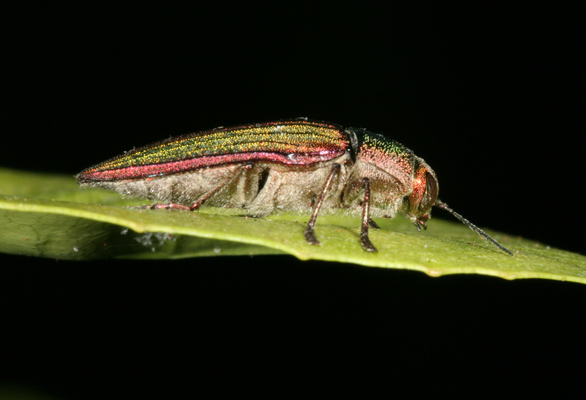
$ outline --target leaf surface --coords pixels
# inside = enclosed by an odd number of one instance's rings
[[[417,232],[410,222],[400,217],[391,220],[377,220],[382,229],[370,229],[370,238],[379,251],[376,255],[362,250],[359,238],[360,223],[358,219],[339,216],[319,217],[315,233],[321,242],[320,247],[306,244],[303,233],[308,216],[281,215],[260,219],[228,214],[226,210],[205,208],[197,212],[170,210],[146,210],[127,207],[141,204],[140,200],[123,200],[117,194],[97,189],[79,189],[73,177],[0,169],[0,252],[70,260],[86,260],[115,257],[161,259],[229,255],[289,254],[303,260],[310,259],[353,263],[366,266],[418,270],[433,276],[460,273],[477,273],[510,279],[523,278],[542,278],[586,283],[586,257],[547,246],[538,242],[491,231],[487,232],[516,254],[510,257],[460,223],[432,219],[426,232]]]

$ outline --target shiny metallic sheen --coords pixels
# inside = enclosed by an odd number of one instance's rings
[[[340,128],[335,125],[301,120],[293,120],[215,129],[172,138],[147,146],[133,150],[83,171],[78,177],[81,182],[121,180],[167,175],[210,166],[239,162],[268,161],[289,165],[307,165],[332,159],[344,153],[348,147],[348,143]]]
[[[298,119],[213,129],[172,138],[130,151],[82,171],[77,177],[79,185],[113,190],[125,196],[142,198],[157,202],[148,208],[159,208],[193,210],[205,205],[231,209],[246,215],[261,217],[280,212],[288,212],[311,216],[304,233],[307,243],[320,244],[314,232],[318,215],[343,210],[346,214],[362,218],[360,237],[363,248],[370,252],[378,252],[368,237],[368,227],[378,228],[373,218],[393,218],[399,213],[411,220],[418,230],[425,228],[433,206],[444,209],[508,254],[513,254],[438,199],[439,187],[435,173],[426,162],[400,143],[361,128],[345,128],[330,123]]]

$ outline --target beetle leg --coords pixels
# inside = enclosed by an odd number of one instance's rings
[[[334,163],[325,183],[321,193],[316,202],[309,222],[308,223],[304,233],[307,242],[312,245],[319,245],[320,243],[317,239],[315,235],[314,229],[318,214],[323,203],[325,199],[333,181],[334,176],[339,172],[341,167],[340,164]]]
[[[188,209],[192,211],[198,208],[206,201],[218,192],[219,190],[233,182],[242,172],[245,169],[250,169],[254,166],[252,163],[248,163],[239,166],[232,175],[230,175],[212,190],[204,194],[193,203]]]
[[[370,182],[369,178],[363,178],[364,189],[364,193],[363,210],[361,232],[360,236],[361,238],[361,242],[365,250],[371,252],[378,252],[371,242],[368,236],[368,230],[369,224],[374,223],[373,227],[380,229],[376,223],[369,218],[370,204]]]
[[[253,167],[253,163],[246,163],[248,164],[243,164],[236,168],[234,173],[228,176],[223,180],[214,188],[208,192],[199,197],[191,206],[187,206],[180,204],[175,203],[165,204],[156,204],[149,206],[144,207],[150,209],[178,209],[182,210],[193,211],[200,207],[204,202],[210,198],[215,194],[221,189],[232,182],[241,174],[244,169],[249,169]]]

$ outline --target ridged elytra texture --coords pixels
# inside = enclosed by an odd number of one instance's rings
[[[309,165],[319,162],[328,161],[343,154],[348,149],[348,144],[340,127],[330,124],[301,120],[264,123],[227,128],[220,128],[172,138],[133,150],[84,170],[78,177],[79,182],[91,182],[136,179],[180,173],[206,167],[244,162],[269,162],[286,165]]]

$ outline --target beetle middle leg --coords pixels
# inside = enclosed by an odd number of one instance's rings
[[[315,235],[315,224],[321,207],[327,195],[328,191],[331,187],[333,180],[334,176],[339,172],[341,168],[340,164],[334,163],[325,183],[321,193],[316,202],[313,209],[312,215],[308,223],[304,233],[307,242],[312,245],[319,245],[320,243],[317,239]]]

